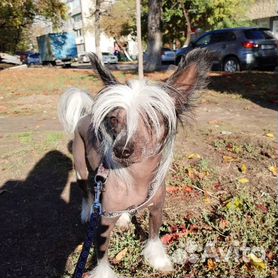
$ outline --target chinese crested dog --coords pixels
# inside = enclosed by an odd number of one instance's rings
[[[173,267],[159,238],[159,231],[162,220],[162,210],[165,197],[165,178],[172,159],[173,146],[177,129],[177,123],[181,116],[189,112],[198,90],[205,86],[210,64],[207,51],[198,49],[190,52],[166,82],[155,82],[144,80],[133,80],[125,84],[119,83],[109,70],[105,68],[94,54],[89,54],[89,58],[96,68],[105,86],[94,98],[77,89],[70,89],[62,95],[59,106],[59,116],[67,132],[73,134],[73,155],[77,181],[83,192],[81,220],[86,223],[90,217],[90,209],[93,197],[89,190],[89,185],[101,164],[109,173],[105,185],[105,190],[102,195],[102,205],[105,212],[101,219],[101,227],[106,227],[98,230],[95,244],[98,264],[91,273],[91,277],[98,278],[109,278],[116,277],[108,261],[107,250],[110,234],[116,222],[122,225],[127,224],[130,219],[129,212],[135,212],[136,208],[148,208],[150,216],[149,229],[149,236],[142,253],[149,264],[155,269],[162,271],[171,271]]]

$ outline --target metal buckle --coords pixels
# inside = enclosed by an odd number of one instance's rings
[[[96,212],[100,215],[102,215],[103,211],[102,210],[102,206],[100,198],[103,188],[103,182],[101,180],[97,180],[95,176],[95,184],[94,189],[95,195],[94,202],[91,209],[91,214],[92,212]]]

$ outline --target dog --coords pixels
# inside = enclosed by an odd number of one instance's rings
[[[102,195],[102,203],[105,213],[101,218],[101,227],[106,227],[98,230],[95,242],[97,261],[97,265],[90,273],[90,277],[99,278],[112,278],[116,276],[109,264],[107,250],[110,234],[116,222],[121,225],[127,225],[130,220],[129,212],[134,211],[138,208],[148,208],[150,217],[149,224],[149,236],[142,253],[149,264],[155,269],[161,271],[173,271],[173,266],[159,238],[159,231],[162,221],[162,212],[165,196],[165,177],[171,164],[174,144],[178,122],[191,111],[199,90],[205,87],[210,64],[209,53],[199,48],[190,52],[187,56],[179,65],[176,71],[164,82],[154,82],[146,80],[132,80],[125,84],[120,84],[110,71],[104,67],[96,55],[92,53],[88,54],[91,62],[96,68],[105,86],[93,99],[89,94],[76,89],[71,89],[65,92],[61,97],[59,105],[59,117],[66,131],[73,135],[73,141],[72,150],[77,181],[83,192],[81,219],[83,223],[90,219],[90,213],[93,197],[88,188],[91,181],[101,165],[109,172],[105,185],[105,190]]]

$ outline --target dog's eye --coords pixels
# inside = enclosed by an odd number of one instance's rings
[[[118,124],[118,119],[117,118],[112,116],[111,118],[110,116],[110,122],[113,127],[116,127]]]

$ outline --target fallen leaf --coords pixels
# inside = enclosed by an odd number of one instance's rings
[[[224,135],[231,135],[233,133],[229,131],[221,131],[221,134]]]
[[[249,183],[249,179],[247,178],[240,178],[238,181],[242,184],[244,184]]]
[[[266,133],[265,136],[271,138],[275,138],[274,134],[272,133]]]
[[[244,175],[247,171],[247,167],[246,164],[242,164],[240,170],[241,168],[241,171]]]
[[[187,185],[184,189],[184,193],[185,192],[189,193],[193,191],[192,187],[188,186]]]
[[[229,156],[223,156],[223,160],[226,164],[227,163],[233,162],[238,160],[237,159]]]
[[[267,213],[268,213],[268,209],[265,205],[261,204],[257,204],[256,207],[256,208],[261,210],[262,212]]]
[[[219,120],[212,120],[207,122],[209,123],[207,124],[216,125],[221,123],[221,121]]]
[[[214,188],[218,191],[223,190],[223,188],[222,184],[218,181],[218,182],[214,184]]]
[[[271,251],[269,251],[269,253],[268,251],[266,255],[269,261],[273,261],[273,260],[275,257],[274,253]]]
[[[168,245],[172,243],[179,238],[179,235],[176,233],[172,233],[174,234],[167,234],[162,237],[161,240],[163,244]]]
[[[199,159],[202,157],[197,153],[193,153],[187,156],[189,157],[186,158],[191,159]]]
[[[221,219],[219,223],[219,227],[222,231],[223,230],[227,227],[229,226],[229,221],[225,220],[226,219]]]
[[[170,187],[166,187],[166,192],[168,192],[170,194],[174,194],[178,192],[179,191],[179,187],[175,186],[168,186]]]
[[[214,203],[213,202],[212,199],[208,196],[206,196],[206,198],[205,196],[203,200],[206,205],[210,205]]]
[[[243,203],[242,199],[241,199],[237,197],[236,197],[225,206],[229,209],[241,209],[243,205]]]
[[[267,267],[265,262],[261,259],[257,257],[257,256],[252,253],[248,254],[248,257],[252,263],[256,268],[262,269],[266,269],[266,267]]]
[[[115,257],[114,261],[117,263],[121,262],[124,257],[126,256],[128,249],[129,248],[125,248],[119,252]]]
[[[195,170],[190,168],[187,169],[189,178],[193,180],[195,179]]]
[[[269,166],[268,169],[274,176],[277,176],[277,167],[275,166]]]
[[[211,259],[208,259],[207,264],[208,270],[211,271],[215,270],[217,267],[217,265],[215,261]]]

